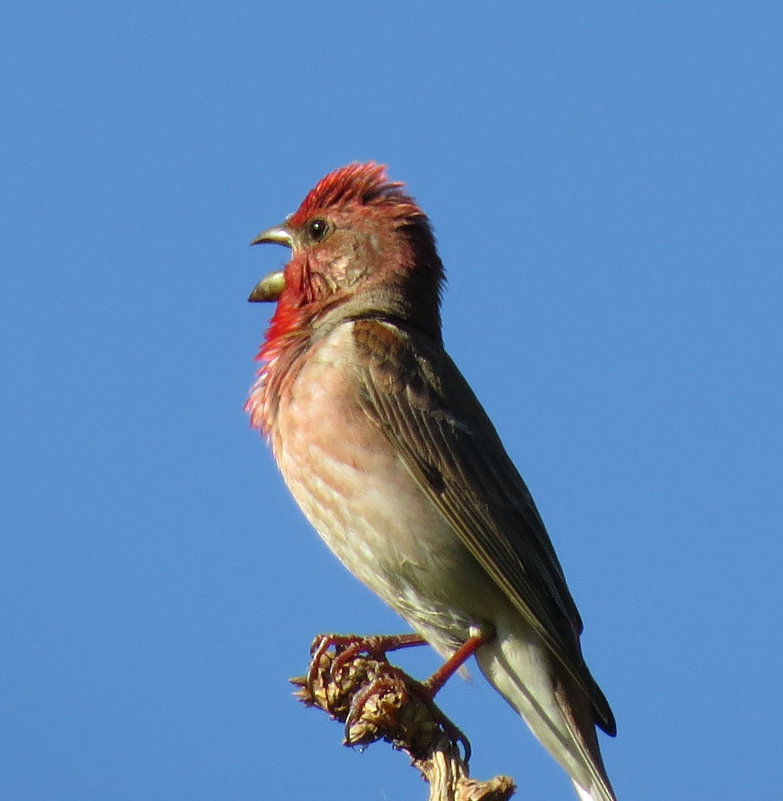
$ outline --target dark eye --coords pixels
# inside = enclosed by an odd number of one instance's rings
[[[318,218],[311,221],[308,226],[308,232],[312,241],[317,242],[321,240],[326,234],[328,230],[328,223],[323,219]]]

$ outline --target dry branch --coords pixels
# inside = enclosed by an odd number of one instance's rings
[[[406,752],[429,785],[429,801],[508,801],[516,788],[509,777],[499,776],[485,782],[470,779],[468,768],[470,749],[467,739],[427,696],[422,685],[389,662],[384,654],[346,646],[346,638],[323,635],[315,639],[311,649],[312,659],[307,676],[290,680],[300,688],[296,694],[306,705],[318,707],[345,724],[345,745],[367,745],[381,739],[391,743],[393,748]]]

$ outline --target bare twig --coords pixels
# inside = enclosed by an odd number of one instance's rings
[[[322,635],[315,640],[311,649],[312,659],[307,676],[290,680],[300,688],[296,694],[306,705],[318,707],[345,724],[345,745],[367,745],[381,739],[391,743],[394,749],[405,751],[430,786],[429,801],[508,801],[516,788],[509,777],[499,776],[484,782],[470,779],[467,764],[471,751],[467,739],[428,697],[421,684],[387,661],[385,654],[349,646],[349,638]]]

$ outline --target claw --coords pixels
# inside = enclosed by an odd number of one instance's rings
[[[485,640],[479,636],[472,637],[437,671],[425,682],[417,681],[389,663],[386,655],[388,651],[424,644],[423,640],[416,634],[362,637],[355,635],[326,634],[315,637],[310,648],[311,660],[307,676],[290,680],[298,689],[295,694],[308,705],[318,706],[344,722],[345,745],[366,745],[380,738],[408,743],[411,732],[421,732],[433,727],[447,737],[455,749],[463,751],[465,764],[470,759],[471,747],[467,737],[434,703],[435,695],[449,677]]]

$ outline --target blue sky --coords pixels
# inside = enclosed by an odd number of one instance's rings
[[[363,753],[340,748],[340,727],[293,700],[286,678],[304,671],[310,638],[319,631],[399,632],[403,625],[335,562],[289,499],[267,450],[241,411],[270,309],[245,302],[252,285],[286,258],[282,248],[247,248],[254,234],[290,213],[322,174],[352,160],[378,159],[406,184],[433,220],[449,279],[443,314],[448,350],[474,385],[538,502],[585,620],[584,651],[618,718],[619,737],[601,742],[620,800],[780,797],[781,628],[781,218],[783,11],[779,3],[342,3],[156,3],[6,3],[0,42],[3,106],[1,215],[4,306],[0,321],[0,537],[0,706],[0,796],[11,801],[113,801],[287,798],[422,799],[426,791],[403,757],[378,744]],[[441,705],[471,735],[475,776],[511,773],[520,784],[519,798],[573,798],[566,777],[474,669],[472,680],[449,683]],[[423,677],[438,664],[432,652],[402,656],[404,666]]]

